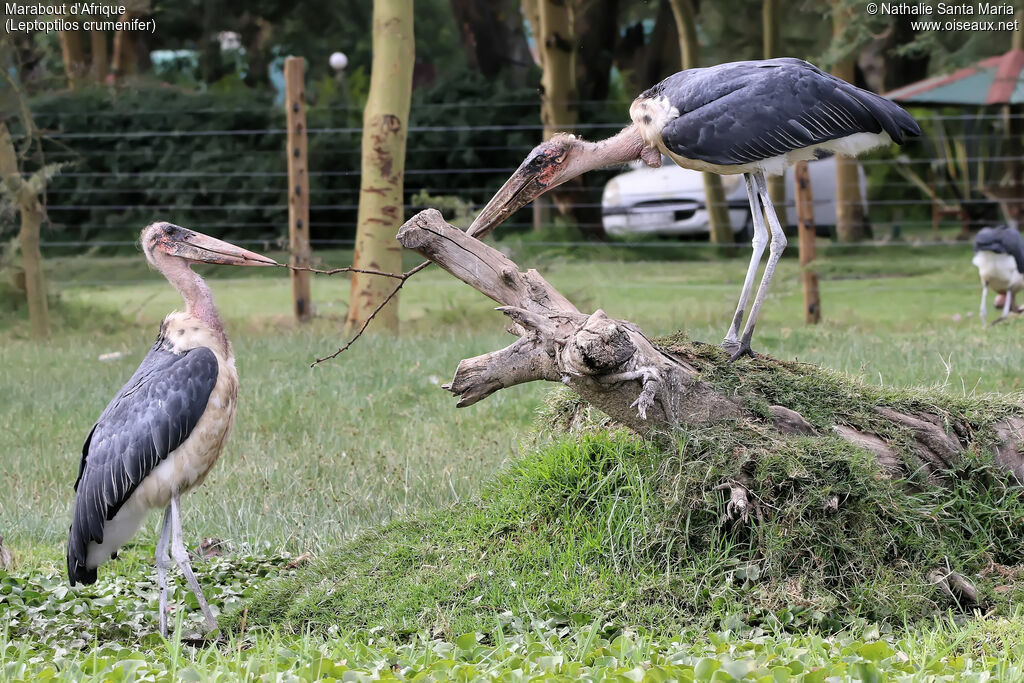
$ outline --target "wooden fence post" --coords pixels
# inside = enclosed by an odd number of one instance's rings
[[[287,138],[287,160],[289,191],[289,241],[291,266],[310,266],[311,254],[309,239],[309,205],[308,152],[304,89],[304,59],[300,57],[287,57],[284,68],[286,92]],[[295,316],[301,322],[308,321],[312,315],[312,306],[310,290],[310,273],[306,271],[291,271],[291,277]]]
[[[807,266],[816,258],[816,237],[813,212],[813,200],[807,162],[803,161],[796,164],[794,170],[794,179],[799,231],[799,257],[801,269],[806,324],[818,324],[821,319],[821,307],[817,274]]]

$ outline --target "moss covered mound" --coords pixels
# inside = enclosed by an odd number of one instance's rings
[[[930,569],[955,570],[977,585],[983,607],[1000,610],[1024,596],[1024,492],[994,466],[982,445],[966,451],[948,488],[910,485],[884,477],[870,454],[827,432],[828,425],[842,423],[869,429],[878,426],[871,406],[924,407],[948,414],[957,428],[973,430],[976,444],[986,444],[985,431],[997,416],[1020,410],[1014,397],[957,398],[936,391],[883,391],[806,365],[759,361],[741,366],[722,365],[718,349],[691,346],[678,338],[665,344],[704,368],[708,382],[744,396],[753,417],[707,427],[683,429],[656,444],[594,419],[568,391],[554,392],[544,425],[572,425],[572,430],[544,443],[497,475],[477,499],[371,531],[322,556],[295,574],[267,584],[248,607],[247,624],[305,629],[375,630],[395,635],[432,629],[447,635],[495,628],[512,615],[654,627],[721,622],[730,619],[840,627],[860,617],[900,624],[960,606],[925,577]],[[823,436],[782,436],[757,417],[775,403],[800,411]],[[721,485],[742,475],[760,512],[745,522],[728,520]]]

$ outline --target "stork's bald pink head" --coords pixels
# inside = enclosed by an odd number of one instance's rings
[[[576,177],[589,169],[585,162],[586,143],[572,134],[558,133],[535,147],[503,186],[498,191],[477,217],[469,229],[470,235],[481,235],[487,233],[521,208],[546,192]]]
[[[189,262],[199,262],[225,265],[248,266],[271,266],[278,265],[275,261],[259,254],[206,235],[166,222],[156,222],[144,228],[140,237],[140,242],[148,260],[152,263],[159,253],[184,259]]]
[[[600,142],[588,142],[572,134],[558,133],[535,147],[512,175],[492,198],[474,221],[469,230],[470,235],[481,237],[485,235],[515,212],[541,195],[590,170],[622,163],[642,157],[645,144],[636,126],[629,126],[616,135]],[[643,157],[649,165],[660,165],[660,154],[655,153],[656,162],[648,161],[649,155]]]

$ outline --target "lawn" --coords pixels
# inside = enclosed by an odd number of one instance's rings
[[[425,630],[399,639],[392,633],[295,634],[272,631],[233,636],[228,646],[184,647],[155,640],[152,562],[156,517],[118,560],[104,566],[96,588],[71,593],[62,588],[63,547],[82,440],[92,422],[148,350],[161,317],[180,303],[172,289],[142,269],[139,259],[72,259],[49,263],[60,291],[62,329],[45,345],[24,338],[24,326],[8,316],[0,330],[0,482],[0,533],[16,564],[0,581],[0,676],[31,679],[46,675],[142,678],[172,667],[185,678],[293,675],[378,675],[525,678],[545,674],[729,680],[746,676],[760,680],[871,678],[876,675],[964,674],[963,680],[1024,679],[1024,613],[883,630],[866,622],[827,639],[807,628],[794,634],[741,624],[712,633],[655,633],[550,614],[509,614],[504,625],[476,635]],[[319,318],[306,328],[291,324],[285,272],[219,271],[212,285],[235,347],[241,383],[238,420],[227,450],[204,486],[184,502],[184,527],[194,546],[204,536],[224,540],[225,555],[198,569],[214,599],[237,613],[264,580],[290,572],[296,558],[318,556],[378,524],[443,512],[451,504],[472,499],[499,470],[546,442],[533,426],[549,387],[536,384],[507,389],[463,411],[440,388],[463,357],[498,348],[509,340],[491,302],[433,267],[412,279],[402,293],[403,334],[398,338],[370,335],[335,360],[310,369],[310,360],[338,347],[349,281],[340,277],[314,279],[313,297]],[[1022,387],[1016,355],[1024,319],[982,329],[976,316],[979,288],[967,246],[932,249],[902,247],[839,255],[830,251],[821,266],[824,324],[803,326],[798,265],[783,260],[755,338],[755,349],[780,357],[819,363],[885,386],[916,384],[958,394],[1017,391]],[[728,325],[746,264],[740,261],[594,260],[583,252],[519,258],[523,267],[534,266],[580,307],[635,321],[654,336],[684,328],[693,338],[718,341]],[[115,641],[96,640],[105,623],[126,626]],[[326,254],[325,261],[341,266],[346,255]],[[33,638],[13,637],[26,623]]]

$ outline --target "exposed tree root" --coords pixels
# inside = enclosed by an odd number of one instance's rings
[[[962,606],[970,606],[979,604],[979,598],[977,590],[974,585],[957,572],[946,569],[934,568],[927,573],[927,579],[944,593],[953,599]]]

